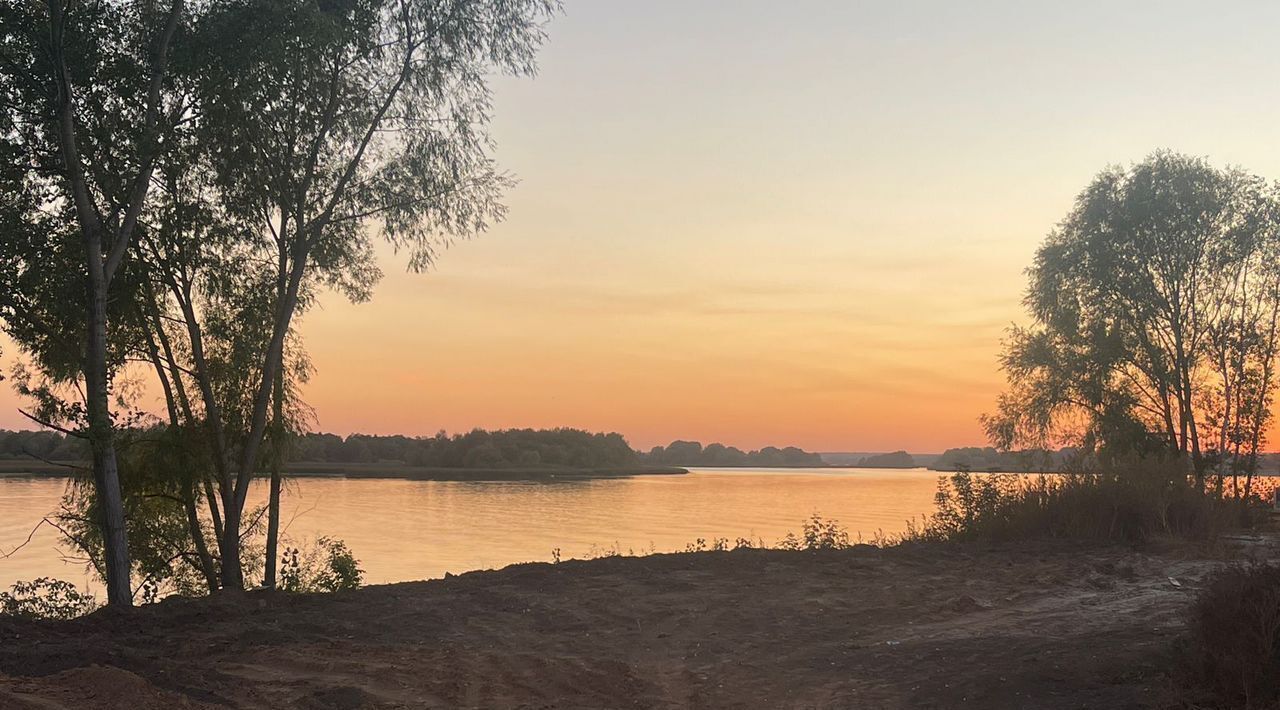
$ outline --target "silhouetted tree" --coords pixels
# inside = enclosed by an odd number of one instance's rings
[[[1261,179],[1236,170],[1219,170],[1201,160],[1170,153],[1157,153],[1129,169],[1104,170],[1078,197],[1074,209],[1038,250],[1025,301],[1035,325],[1012,330],[1001,363],[1011,383],[995,414],[983,417],[988,434],[997,446],[1044,445],[1055,440],[1081,443],[1098,453],[1172,451],[1189,461],[1199,479],[1213,459],[1238,440],[1252,442],[1269,407],[1275,339],[1266,335],[1275,315],[1280,252],[1277,248],[1277,203],[1275,190]]]
[[[237,0],[215,4],[202,20],[201,60],[194,90],[201,111],[192,136],[192,162],[206,170],[182,173],[190,184],[173,213],[192,217],[174,221],[169,240],[152,242],[151,261],[185,335],[183,369],[200,401],[200,417],[210,434],[222,520],[219,544],[223,587],[242,587],[240,544],[245,501],[251,479],[272,455],[262,449],[281,411],[280,376],[296,316],[305,310],[317,288],[333,286],[355,300],[365,299],[379,274],[372,262],[372,235],[379,234],[408,253],[411,269],[427,268],[440,244],[478,232],[503,215],[498,195],[509,182],[493,165],[484,128],[489,116],[487,77],[493,70],[522,74],[532,73],[534,53],[543,39],[542,25],[556,7],[550,0],[463,0],[442,4],[420,0],[373,0],[335,4],[271,0]]]

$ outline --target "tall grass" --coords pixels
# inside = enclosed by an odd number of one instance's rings
[[[1140,461],[1102,472],[1042,475],[1031,477],[1013,474],[976,475],[963,470],[940,482],[934,514],[910,529],[903,539],[915,541],[1006,540],[1057,538],[1097,541],[1141,542],[1158,536],[1207,541],[1228,530],[1254,525],[1258,517],[1259,501],[1234,499],[1198,487],[1175,465],[1159,461]]]

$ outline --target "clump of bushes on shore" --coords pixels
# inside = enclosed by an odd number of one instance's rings
[[[1176,467],[1158,462],[1136,462],[1119,469],[1094,473],[1069,473],[1030,477],[1011,474],[976,475],[963,470],[939,482],[935,513],[918,526],[913,526],[903,539],[913,541],[1004,540],[1039,538],[1063,538],[1101,541],[1138,542],[1161,536],[1207,541],[1225,530],[1252,525],[1259,501],[1227,498],[1210,489],[1202,489]]]
[[[280,571],[278,589],[288,592],[332,592],[359,588],[363,582],[363,571],[350,548],[342,540],[328,537],[319,537],[314,544],[304,549],[296,547],[286,547],[283,553],[283,559]]]
[[[1181,659],[1181,679],[1185,683],[1189,701],[1198,707],[1265,708],[1280,708],[1280,566],[1269,564],[1231,565],[1214,575],[1202,590],[1188,615],[1189,640]]]
[[[28,581],[20,581],[13,584],[8,592],[0,592],[0,614],[31,619],[70,619],[92,612],[98,605],[94,596],[80,591],[70,582],[44,577]]]
[[[850,547],[850,538],[848,532],[835,519],[825,519],[816,513],[803,523],[801,536],[797,537],[794,533],[788,533],[778,544],[778,549],[789,550],[819,550],[842,549]]]

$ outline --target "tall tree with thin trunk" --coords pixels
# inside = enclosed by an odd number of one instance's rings
[[[8,115],[2,138],[5,152],[17,160],[28,188],[18,194],[35,200],[9,204],[13,219],[29,224],[53,224],[45,250],[66,253],[69,237],[79,242],[81,293],[75,295],[83,310],[79,373],[52,373],[82,386],[81,417],[75,424],[91,444],[94,482],[103,539],[108,600],[112,605],[131,605],[130,559],[120,486],[112,408],[112,302],[130,297],[121,286],[158,158],[165,150],[167,134],[183,115],[183,101],[171,92],[170,52],[186,21],[184,2],[49,1],[5,3],[0,9],[0,88]],[[40,359],[41,349],[62,338],[44,316],[62,307],[18,294],[9,298],[6,321],[26,351]],[[12,252],[6,258],[25,270],[8,273],[9,278],[30,277],[32,264]],[[23,338],[45,326],[51,331],[34,338]],[[55,281],[67,274],[50,274]]]
[[[251,479],[268,465],[278,469],[281,455],[281,406],[288,401],[288,379],[281,388],[289,337],[318,290],[331,287],[357,300],[366,298],[379,274],[373,260],[373,237],[380,235],[408,253],[410,269],[425,269],[447,241],[475,234],[503,216],[499,195],[511,181],[494,167],[485,130],[491,108],[486,76],[493,71],[530,74],[546,23],[557,7],[551,0],[361,0],[319,4],[297,0],[239,0],[219,4],[203,16],[197,35],[206,40],[197,55],[205,57],[196,87],[199,116],[192,133],[197,157],[214,182],[188,195],[210,219],[203,226],[145,240],[149,268],[182,328],[183,377],[188,379],[212,450],[215,496],[221,512],[218,552],[222,587],[241,588],[246,582],[241,553],[245,503]]]

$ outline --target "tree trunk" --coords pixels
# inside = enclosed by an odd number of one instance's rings
[[[173,362],[172,355],[154,299],[154,295],[149,293],[147,302],[149,307],[142,316],[150,318],[149,327],[155,331],[147,333],[148,354],[156,370],[157,377],[162,387],[170,422],[170,432],[181,438],[183,415],[189,423],[194,421],[189,404],[183,391],[180,377],[174,368],[174,378],[171,382],[160,356],[157,339],[164,344],[165,353],[172,368]],[[196,502],[197,498],[195,480],[199,475],[191,465],[185,447],[185,442],[181,442],[183,449],[180,455],[179,475],[187,479],[183,482],[181,499],[187,522],[189,534],[199,562],[198,569],[204,577],[210,594],[218,590],[218,579],[212,557],[205,540]]]
[[[263,586],[269,589],[276,588],[276,575],[280,513],[280,498],[282,477],[283,441],[285,430],[283,418],[283,388],[284,375],[282,366],[277,373],[274,388],[274,417],[275,439],[273,444],[268,515],[268,523],[266,549],[266,562]]]
[[[188,484],[184,490],[184,508],[190,533],[200,564],[200,571],[205,578],[210,594],[215,593],[218,589],[218,578],[213,561],[208,549],[200,522],[195,500],[195,493],[193,485]]]
[[[242,574],[240,552],[240,527],[241,511],[234,506],[225,509],[223,534],[219,539],[219,547],[221,558],[221,582],[223,590],[242,590],[244,586]]]
[[[131,565],[126,532],[121,489],[113,434],[114,427],[109,410],[107,353],[106,281],[104,277],[100,236],[91,232],[86,237],[89,282],[88,286],[89,318],[84,368],[90,441],[93,459],[93,471],[99,507],[109,605],[131,607],[133,599],[130,577]]]
[[[255,397],[250,429],[241,454],[241,465],[229,500],[224,490],[225,537],[236,541],[236,545],[224,544],[223,573],[224,584],[232,578],[237,582],[236,588],[242,588],[243,583],[238,541],[239,533],[238,526],[252,477],[257,471],[259,450],[265,436],[272,393],[283,366],[284,341],[289,331],[291,320],[297,307],[299,290],[305,271],[308,256],[306,240],[300,236],[303,241],[294,249],[293,261],[282,297],[278,299],[272,335],[263,363],[261,384]]]

